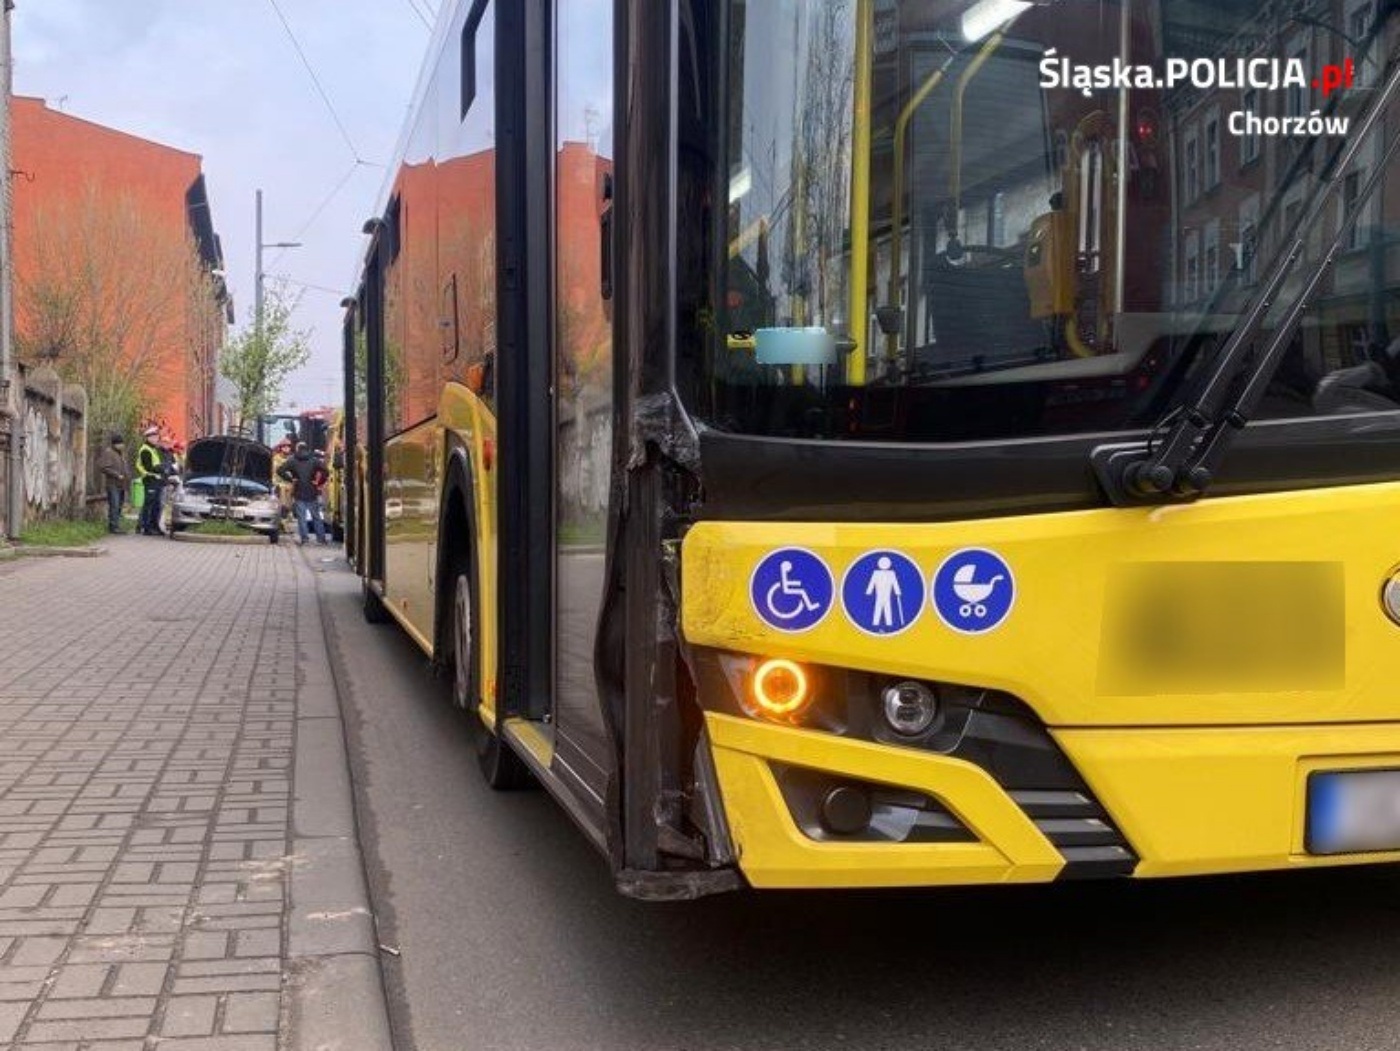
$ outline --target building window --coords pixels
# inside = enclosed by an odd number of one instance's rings
[[[1366,174],[1364,170],[1350,173],[1344,178],[1342,190],[1342,205],[1341,218],[1344,222],[1358,212],[1361,189],[1365,181]],[[1360,214],[1344,240],[1344,249],[1349,250],[1357,250],[1369,242],[1369,236],[1365,214]]]
[[[1260,152],[1260,138],[1258,134],[1247,133],[1240,137],[1240,162],[1242,167],[1258,159]],[[1261,118],[1265,115],[1261,111],[1261,99],[1258,90],[1251,89],[1244,92],[1242,96],[1242,112],[1251,113]]]
[[[460,119],[465,119],[477,95],[478,48],[478,31],[484,17],[489,0],[478,0],[473,6],[463,28],[461,36],[460,91],[461,96],[460,111]]]
[[[1361,4],[1351,9],[1347,17],[1348,36],[1355,42],[1364,43],[1371,27],[1373,8],[1372,0],[1366,0]],[[1355,87],[1360,88],[1369,87],[1374,83],[1377,69],[1375,57],[1380,49],[1380,42],[1378,38],[1367,51],[1369,57],[1363,61],[1357,59],[1355,74]]]
[[[1200,239],[1199,232],[1194,230],[1185,232],[1184,241],[1184,277],[1181,296],[1183,304],[1194,303],[1200,297]]]
[[[1184,179],[1185,177],[1184,194],[1185,203],[1190,204],[1196,200],[1200,193],[1199,143],[1194,129],[1187,135],[1185,147]]]
[[[1215,188],[1220,183],[1220,142],[1219,133],[1220,121],[1218,111],[1212,111],[1204,126],[1204,189],[1208,191]]]
[[[1240,206],[1238,224],[1238,240],[1235,246],[1235,267],[1240,273],[1241,284],[1247,287],[1257,284],[1258,278],[1257,256],[1258,248],[1259,195],[1253,195]]]
[[[1301,117],[1307,115],[1311,107],[1311,91],[1306,85],[1292,84],[1287,88],[1286,105],[1286,115],[1290,117]],[[1289,57],[1301,64],[1304,69],[1309,68],[1308,51],[1306,44],[1295,47]]]
[[[1369,360],[1372,342],[1369,326],[1364,324],[1345,326],[1346,338],[1350,355],[1350,364],[1357,364]]]
[[[1212,295],[1219,286],[1220,274],[1220,223],[1218,219],[1208,223],[1205,228],[1203,258],[1203,280],[1202,295]]]

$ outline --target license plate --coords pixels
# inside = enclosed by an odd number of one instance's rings
[[[1318,772],[1309,775],[1306,848],[1309,853],[1317,855],[1392,851],[1400,849],[1400,770],[1382,770]]]

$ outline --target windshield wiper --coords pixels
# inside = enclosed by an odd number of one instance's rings
[[[1262,352],[1253,354],[1254,340],[1269,321],[1273,307],[1303,256],[1307,238],[1326,215],[1352,164],[1373,130],[1380,125],[1400,91],[1400,61],[1395,61],[1375,101],[1352,130],[1345,148],[1337,155],[1309,207],[1240,324],[1227,341],[1213,369],[1190,404],[1173,410],[1157,429],[1157,436],[1145,445],[1099,447],[1093,454],[1093,466],[1112,501],[1120,506],[1196,499],[1208,489],[1231,442],[1252,418],[1289,346],[1310,302],[1341,248],[1346,244],[1366,205],[1383,181],[1383,175],[1400,146],[1400,135],[1393,136],[1345,215],[1321,260],[1288,306]]]

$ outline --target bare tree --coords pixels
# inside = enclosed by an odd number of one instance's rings
[[[783,266],[787,285],[813,314],[802,319],[804,323],[828,323],[846,312],[844,272],[851,203],[849,182],[854,68],[853,16],[849,0],[831,0],[807,6],[806,62],[795,101],[796,142],[791,174],[794,202],[789,215]]]
[[[210,274],[202,265],[194,239],[184,227],[173,237],[170,227],[152,219],[129,194],[105,192],[94,185],[75,198],[38,212],[34,217],[33,253],[16,275],[17,346],[22,359],[50,363],[66,380],[84,385],[89,395],[89,425],[95,433],[130,433],[153,406],[156,395],[169,380],[161,366],[184,358],[214,326],[218,303]]]

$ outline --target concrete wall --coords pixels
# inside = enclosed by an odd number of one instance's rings
[[[22,398],[19,425],[22,447],[23,478],[26,516],[30,521],[48,518],[74,517],[84,512],[88,472],[86,417],[87,397],[82,387],[64,383],[52,368],[21,369]]]
[[[594,392],[585,392],[583,397],[560,401],[556,436],[559,471],[558,512],[561,524],[569,527],[574,537],[585,537],[591,542],[601,543],[607,515],[610,484],[612,406],[609,399]]]
[[[12,437],[12,418],[16,415],[14,407],[19,387],[18,370],[10,377],[0,374],[0,546],[4,546],[6,538],[10,533],[8,519],[8,492],[9,455]],[[14,427],[15,433],[19,433],[20,427]]]

